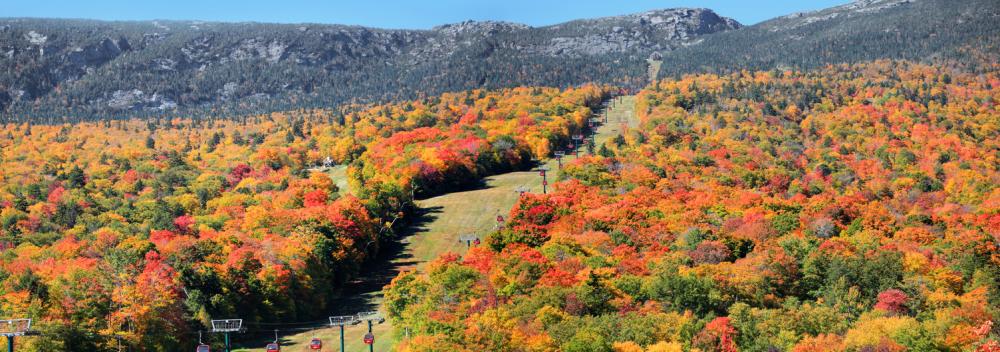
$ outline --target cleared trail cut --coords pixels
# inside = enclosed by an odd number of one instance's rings
[[[330,168],[327,172],[330,177],[338,188],[340,195],[352,194],[349,184],[347,174],[347,165],[338,165]]]
[[[607,123],[600,125],[597,129],[595,136],[595,147],[598,148],[607,141],[615,137],[624,133],[629,129],[637,128],[639,124],[635,111],[635,106],[636,96],[624,96],[615,99],[618,101],[607,109],[608,115]]]
[[[648,59],[646,60],[649,65],[648,69],[649,77],[651,82],[655,82],[659,75],[663,61],[662,60]]]
[[[517,201],[522,187],[526,188],[530,193],[542,193],[542,179],[538,171],[541,166],[550,170],[549,180],[554,180],[559,168],[556,160],[550,159],[531,170],[506,173],[487,177],[480,188],[446,194],[416,202],[422,212],[420,220],[412,233],[404,238],[407,255],[420,266],[446,252],[463,253],[467,250],[465,244],[458,240],[462,234],[476,233],[482,238],[495,228],[497,215],[506,216]],[[611,107],[611,99],[608,103],[609,122],[598,127],[595,137],[598,146],[604,142],[620,134],[627,128],[635,128],[639,125],[634,112],[635,96],[623,96]],[[575,158],[571,152],[562,158],[564,163],[572,162]],[[603,112],[599,112],[594,116],[602,116]],[[587,154],[581,150],[581,156]]]
[[[386,249],[386,260],[354,282],[344,291],[344,298],[335,303],[340,314],[352,314],[358,311],[377,310],[382,302],[382,287],[400,272],[407,270],[421,270],[426,263],[447,252],[463,254],[468,250],[466,243],[459,240],[464,235],[476,234],[485,242],[485,236],[495,228],[498,214],[506,217],[519,198],[521,190],[527,189],[529,193],[542,193],[542,179],[538,170],[543,166],[549,169],[550,191],[559,169],[556,159],[548,159],[530,170],[512,172],[486,177],[478,187],[416,201],[419,210],[412,225],[395,246]],[[598,146],[629,128],[636,128],[639,124],[634,112],[635,96],[623,96],[606,101],[608,121],[597,128],[594,138]],[[312,338],[323,339],[324,350],[339,351],[340,329],[331,327],[299,332],[289,331],[281,339],[283,349],[295,351],[307,349]],[[373,326],[375,351],[393,351],[394,341],[391,319],[382,324]],[[367,325],[361,324],[345,328],[346,351],[368,350],[362,339],[367,332]],[[347,192],[345,166],[336,166],[329,171],[342,193]],[[252,348],[238,349],[233,351],[263,351],[264,341]],[[563,157],[564,164],[576,159],[572,152]],[[602,117],[605,111],[597,111],[593,116]],[[579,155],[588,155],[584,147]]]

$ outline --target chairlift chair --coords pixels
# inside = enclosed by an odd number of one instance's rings
[[[310,343],[309,348],[312,350],[321,350],[322,348],[322,341],[318,338],[313,338]]]

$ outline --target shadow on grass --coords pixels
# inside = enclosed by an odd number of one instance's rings
[[[469,178],[462,182],[457,184],[444,185],[431,190],[418,193],[415,197],[416,202],[449,194],[483,190],[490,188],[489,183],[494,177],[505,174],[516,172],[537,171],[540,166],[545,164],[538,160],[533,160],[510,168],[505,168],[489,173],[482,177],[476,178]]]
[[[379,303],[377,299],[383,287],[389,284],[403,269],[418,264],[406,250],[410,243],[409,239],[416,233],[427,230],[426,225],[437,219],[438,215],[442,211],[441,206],[417,210],[413,219],[403,232],[399,234],[397,239],[385,245],[375,259],[365,264],[362,271],[357,278],[348,282],[342,290],[340,296],[332,302],[335,315],[350,315],[359,312],[377,310]]]
[[[462,182],[462,183],[445,186],[433,190],[421,192],[416,194],[414,200],[419,201],[428,199],[453,193],[480,190],[488,188],[488,185],[485,178],[476,179]]]
[[[363,265],[362,272],[354,279],[345,283],[337,297],[331,300],[329,315],[353,315],[361,312],[378,310],[382,288],[387,285],[405,268],[420,264],[406,251],[411,236],[427,229],[427,224],[434,222],[442,211],[442,207],[431,207],[417,210],[412,221],[396,240],[385,245],[375,259]],[[320,319],[313,322],[279,324],[279,326],[248,326],[248,332],[230,335],[241,342],[233,347],[250,348],[262,348],[268,343],[274,341],[274,333],[270,329],[277,328],[279,332],[279,342],[283,348],[298,345],[288,340],[282,339],[281,336],[302,333],[300,332],[327,327],[327,319]]]

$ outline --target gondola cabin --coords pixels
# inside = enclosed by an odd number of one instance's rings
[[[270,343],[266,345],[266,352],[280,352],[280,347],[278,343]]]
[[[205,344],[201,344],[196,347],[196,352],[210,352],[210,346]]]

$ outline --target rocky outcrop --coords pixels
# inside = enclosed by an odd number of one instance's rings
[[[790,31],[805,26],[837,19],[843,19],[855,16],[874,13],[910,4],[918,0],[859,0],[840,6],[822,10],[810,12],[802,12],[784,16],[770,23],[770,28],[771,32]]]
[[[612,53],[641,52],[647,55],[654,51],[668,51],[703,35],[741,28],[740,24],[732,19],[724,18],[707,9],[671,9],[652,11],[636,14],[589,20],[581,20],[542,29],[551,33],[549,41],[533,46],[532,50],[550,55],[573,56],[595,55]]]
[[[99,42],[85,47],[77,47],[73,49],[65,55],[65,61],[77,69],[84,69],[87,67],[95,67],[103,64],[115,58],[123,52],[129,50],[130,46],[127,40],[123,38],[116,41],[109,38],[105,38]]]

